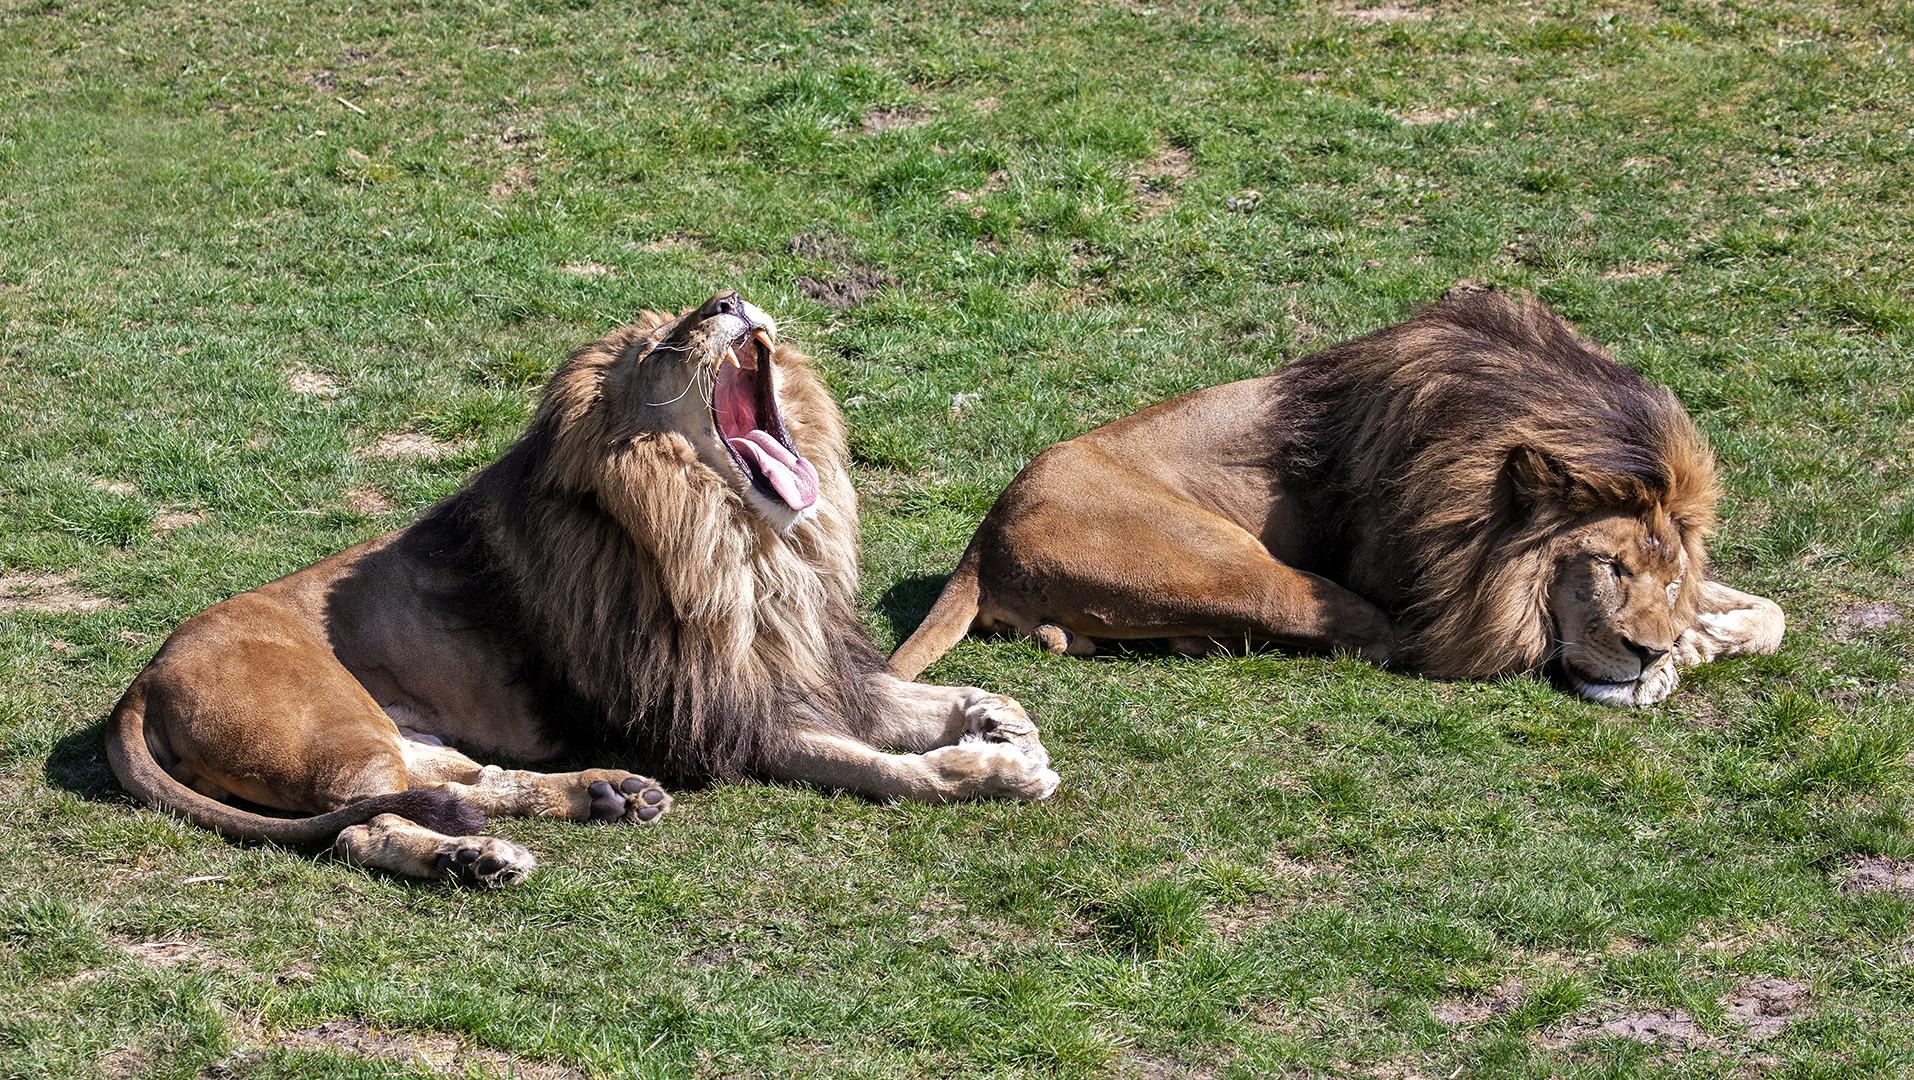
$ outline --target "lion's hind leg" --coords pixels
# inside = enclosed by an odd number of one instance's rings
[[[1006,491],[978,532],[979,622],[1031,636],[1050,654],[1094,654],[1099,641],[1166,639],[1185,649],[1255,642],[1355,653],[1381,665],[1394,661],[1395,633],[1384,613],[1348,588],[1281,562],[1250,530],[1180,496],[1156,476],[1140,472],[1095,448],[1066,442],[1045,452]]]
[[[1779,648],[1785,628],[1785,616],[1781,608],[1771,600],[1736,590],[1719,582],[1703,581],[1697,621],[1677,639],[1673,651],[1674,662],[1683,667],[1741,655],[1773,653]]]
[[[516,883],[537,867],[537,860],[527,849],[502,839],[480,835],[452,836],[429,829],[397,814],[385,814],[342,831],[333,845],[336,853],[354,863],[379,868],[399,875],[423,879],[452,878],[469,885],[493,887]]]

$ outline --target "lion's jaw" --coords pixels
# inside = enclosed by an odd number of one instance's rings
[[[1579,696],[1613,706],[1640,706],[1664,700],[1679,681],[1671,652],[1680,633],[1695,620],[1701,574],[1690,557],[1691,538],[1663,514],[1650,515],[1655,521],[1630,513],[1605,512],[1566,531],[1558,541],[1555,571],[1547,603],[1555,634],[1555,669]]]
[[[690,441],[701,463],[722,478],[754,512],[779,533],[787,533],[815,514],[819,496],[818,472],[793,443],[779,400],[775,321],[762,310],[729,292],[716,295],[696,310],[659,329],[646,356],[641,389],[659,427],[677,432]]]

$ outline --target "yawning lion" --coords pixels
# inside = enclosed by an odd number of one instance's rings
[[[509,452],[413,524],[217,604],[179,627],[124,695],[107,725],[107,752],[119,782],[143,801],[235,838],[333,844],[347,858],[402,874],[498,885],[520,879],[536,862],[524,847],[479,833],[485,813],[627,823],[656,822],[671,803],[662,786],[626,767],[677,781],[754,776],[814,783],[880,797],[936,801],[989,796],[1044,799],[1058,786],[1035,728],[1016,701],[981,690],[912,684],[889,676],[853,612],[857,525],[842,418],[804,356],[778,341],[772,319],[730,292],[679,318],[649,315],[576,352],[552,379],[530,428]],[[481,764],[467,753],[533,764],[591,760],[616,767],[549,773]],[[233,799],[313,817],[279,818],[228,804]]]

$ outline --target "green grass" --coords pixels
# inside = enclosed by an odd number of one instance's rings
[[[403,1039],[456,1038],[477,1074],[561,1068],[592,1076],[1903,1076],[1914,1070],[1914,911],[1907,897],[1838,888],[1857,856],[1913,857],[1914,632],[1914,9],[1905,4],[1451,3],[1390,21],[1305,2],[1222,6],[1008,2],[864,9],[840,3],[172,4],[0,0],[0,573],[112,604],[0,615],[0,1077],[424,1076],[432,1071],[294,1037],[345,1020]],[[1014,692],[1038,718],[1066,785],[1048,805],[886,806],[805,789],[746,785],[680,793],[673,821],[653,832],[507,822],[544,865],[523,887],[486,895],[377,877],[303,852],[236,846],[130,805],[104,769],[98,723],[173,625],[216,600],[406,521],[510,441],[542,379],[570,348],[636,315],[739,287],[819,358],[851,421],[865,515],[865,611],[884,644],[914,625],[995,493],[1043,446],[1176,393],[1243,376],[1393,321],[1463,277],[1533,290],[1682,397],[1724,465],[1718,573],[1784,604],[1792,625],[1780,654],[1697,670],[1664,706],[1612,713],[1533,682],[1431,683],[1319,656],[1047,658],[1021,642],[966,640],[927,674]],[[1723,1012],[1722,995],[1766,975],[1807,983],[1808,1007],[1776,1037],[1755,1044]],[[1681,1046],[1555,1036],[1628,1013],[1679,1007],[1707,1037]],[[859,272],[884,287],[848,311],[823,307],[805,288]],[[395,431],[445,443],[440,457],[361,454]],[[1895,603],[1908,619],[1856,630],[1841,613],[1864,600]]]

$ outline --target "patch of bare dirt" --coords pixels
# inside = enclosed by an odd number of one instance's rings
[[[356,488],[348,490],[345,494],[347,505],[355,512],[367,516],[371,516],[388,512],[392,509],[392,504],[388,498],[378,491]]]
[[[122,1049],[111,1052],[100,1059],[99,1066],[102,1073],[106,1076],[116,1078],[132,1076],[146,1072],[152,1063],[152,1057],[144,1052],[131,1049]]]
[[[121,946],[131,956],[150,966],[157,967],[168,967],[187,962],[196,962],[206,955],[201,943],[184,940],[165,940],[161,941],[122,941]]]
[[[852,243],[843,232],[827,228],[795,235],[786,245],[785,249],[788,253],[809,261],[832,263],[841,263],[850,259],[853,253]]]
[[[1140,167],[1139,174],[1146,178],[1183,180],[1193,175],[1193,156],[1188,149],[1180,147],[1172,147],[1162,151]]]
[[[57,613],[93,611],[118,605],[112,599],[88,593],[73,586],[70,576],[56,574],[19,573],[0,575],[0,613],[19,611]]]
[[[1503,1015],[1515,1009],[1520,1002],[1524,985],[1518,980],[1510,976],[1486,993],[1445,999],[1430,1006],[1432,1017],[1445,1024],[1461,1027],[1472,1027],[1494,1017]]]
[[[1650,1045],[1677,1049],[1698,1046],[1710,1041],[1708,1036],[1688,1013],[1680,1009],[1659,1009],[1629,1013],[1598,1024],[1571,1022],[1541,1033],[1538,1039],[1544,1047],[1552,1049],[1563,1048],[1596,1036],[1610,1036],[1630,1039]]]
[[[987,96],[973,101],[972,105],[980,114],[987,115],[994,113],[1000,106],[1000,99],[994,96]]]
[[[202,942],[186,939],[173,939],[153,941],[139,941],[124,937],[115,937],[117,944],[132,958],[149,967],[164,968],[186,965],[200,968],[233,971],[244,970],[243,965],[235,959],[215,953]]]
[[[1363,23],[1382,23],[1402,21],[1417,21],[1427,19],[1427,14],[1404,5],[1392,3],[1386,3],[1375,6],[1345,6],[1332,9],[1332,13],[1340,17]]]
[[[1398,116],[1400,122],[1408,126],[1424,126],[1458,120],[1474,113],[1475,109],[1463,110],[1452,107],[1413,109]]]
[[[867,268],[850,268],[840,275],[820,281],[809,276],[800,277],[798,283],[801,289],[813,299],[826,306],[841,310],[852,308],[892,282],[888,276],[876,270]]]
[[[1145,217],[1162,212],[1172,203],[1175,189],[1194,173],[1192,154],[1186,148],[1172,147],[1162,151],[1148,161],[1142,163],[1131,176],[1131,182]]]
[[[535,186],[535,171],[529,163],[519,163],[508,168],[499,180],[490,185],[489,193],[493,199],[508,199],[519,192],[532,190]]]
[[[1897,605],[1886,601],[1871,601],[1850,605],[1837,610],[1833,616],[1836,635],[1846,640],[1853,640],[1870,632],[1886,629],[1902,622],[1905,616]]]
[[[609,275],[615,272],[611,267],[591,261],[569,262],[560,267],[562,271],[569,274],[585,277],[597,277]]]
[[[1199,1067],[1172,1057],[1163,1057],[1145,1054],[1128,1054],[1127,1059],[1132,1069],[1125,1071],[1141,1080],[1201,1080],[1216,1075],[1216,1069],[1209,1067]]]
[[[177,511],[161,513],[154,518],[154,529],[159,532],[168,532],[202,523],[208,520],[208,515],[202,512]]]
[[[362,1060],[387,1062],[444,1075],[463,1077],[510,1077],[525,1080],[588,1080],[585,1072],[562,1065],[522,1058],[502,1051],[469,1045],[459,1038],[445,1034],[392,1031],[376,1028],[359,1019],[345,1019],[284,1033],[258,1033],[257,1041],[299,1051],[327,1051]]]
[[[375,443],[358,451],[361,457],[372,459],[390,459],[412,457],[434,459],[446,456],[456,451],[457,447],[423,434],[412,432],[393,432],[385,434]]]
[[[137,487],[132,483],[101,480],[94,480],[91,485],[94,489],[105,491],[112,494],[126,496],[137,494]]]
[[[339,392],[338,386],[330,376],[324,373],[301,368],[288,373],[288,385],[291,392],[306,396],[329,398],[337,396]]]
[[[1890,890],[1914,896],[1914,862],[1898,860],[1876,856],[1862,859],[1853,865],[1841,886],[1841,891],[1848,894]]]
[[[862,127],[865,134],[875,134],[894,129],[914,126],[923,122],[927,115],[920,110],[907,108],[901,109],[880,109],[869,110],[862,118]]]
[[[1725,1014],[1730,1021],[1744,1028],[1752,1038],[1759,1040],[1775,1035],[1788,1023],[1805,1010],[1809,989],[1807,983],[1781,978],[1761,978],[1744,983],[1722,999]]]

